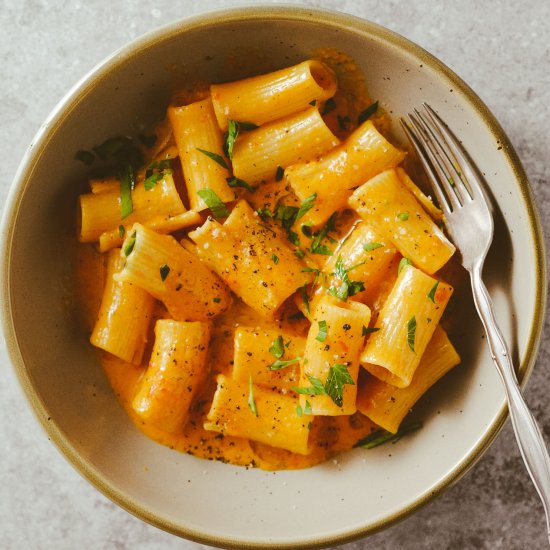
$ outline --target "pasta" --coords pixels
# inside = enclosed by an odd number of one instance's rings
[[[391,142],[388,116],[368,96],[351,59],[327,52],[326,63],[316,58],[264,75],[178,92],[166,112],[166,117],[138,147],[130,138],[111,138],[93,150],[105,164],[89,181],[90,191],[78,198],[76,288],[89,290],[80,299],[93,346],[100,350],[101,362],[115,392],[133,421],[146,435],[169,447],[205,458],[268,469],[309,467],[352,447],[380,428],[400,437],[402,422],[415,402],[461,359],[440,323],[454,289],[446,281],[454,248],[437,225],[443,214],[400,166],[407,154]],[[350,78],[339,78],[344,66],[350,70]]]

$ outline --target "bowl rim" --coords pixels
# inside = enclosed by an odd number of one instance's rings
[[[0,313],[8,354],[14,370],[35,415],[51,440],[73,467],[97,489],[111,500],[136,517],[170,533],[200,543],[229,548],[319,548],[351,541],[376,532],[406,518],[461,478],[481,457],[501,430],[508,415],[508,408],[505,402],[481,439],[468,452],[457,467],[428,489],[409,506],[382,520],[342,534],[312,538],[306,540],[256,543],[213,535],[207,532],[182,527],[161,517],[133,501],[121,491],[113,488],[102,474],[81,457],[53,419],[49,417],[45,404],[34,388],[19,350],[16,332],[12,317],[9,269],[14,229],[20,206],[37,162],[59,126],[104,77],[145,50],[182,33],[191,31],[207,25],[246,20],[280,20],[316,22],[379,40],[396,49],[403,50],[431,68],[453,85],[455,90],[469,103],[503,147],[503,154],[514,175],[528,214],[528,220],[536,261],[536,302],[524,359],[519,368],[520,385],[524,387],[534,367],[545,316],[547,289],[544,280],[546,269],[546,256],[541,222],[527,177],[516,152],[500,124],[480,98],[463,80],[444,64],[421,47],[397,33],[365,19],[333,10],[284,4],[274,5],[251,5],[211,11],[183,18],[143,34],[117,50],[94,67],[69,90],[53,109],[37,132],[23,157],[9,191],[0,228],[0,255],[2,259],[2,291]]]

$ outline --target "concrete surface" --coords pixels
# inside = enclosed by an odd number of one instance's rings
[[[440,58],[470,84],[496,114],[516,147],[530,178],[547,234],[550,227],[550,192],[548,170],[550,136],[547,130],[550,117],[550,2],[534,0],[514,1],[369,0],[311,0],[304,4],[341,10],[373,20],[410,38]],[[4,75],[0,89],[0,206],[4,203],[11,180],[28,143],[49,111],[75,81],[112,51],[146,31],[183,16],[239,3],[228,0],[119,1],[0,0],[0,57]],[[10,549],[130,548],[135,549],[197,549],[206,547],[185,541],[145,524],[111,503],[80,477],[51,444],[30,411],[7,360],[4,343],[0,341],[0,400],[3,412],[0,418],[0,547]],[[547,548],[542,507],[526,474],[509,423],[479,464],[454,487],[404,522],[362,541],[346,545],[341,549],[496,549]],[[546,440],[550,442],[549,372],[550,340],[548,326],[537,365],[525,396],[544,428]]]

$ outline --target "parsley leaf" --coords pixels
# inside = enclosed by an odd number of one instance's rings
[[[255,129],[259,127],[255,123],[243,121],[238,121],[240,122],[237,122],[239,129],[243,131],[250,131]]]
[[[282,166],[278,166],[276,170],[275,179],[277,182],[282,180],[282,179],[284,175],[284,170]]]
[[[415,338],[417,323],[414,314],[407,323],[407,342],[409,347],[411,351],[415,352]]]
[[[304,413],[308,415],[310,415],[312,414],[312,410],[311,405],[306,399],[304,410]]]
[[[371,449],[391,441],[392,444],[397,443],[403,436],[422,428],[422,422],[417,422],[406,426],[402,427],[394,434],[385,430],[378,430],[366,437],[358,441],[355,445],[355,447],[361,447],[367,449]]]
[[[342,407],[343,403],[343,387],[345,384],[352,385],[356,385],[348,370],[346,365],[341,363],[336,363],[330,368],[325,385],[325,390],[327,394],[337,406]]]
[[[161,279],[163,281],[165,281],[170,271],[170,267],[166,264],[163,264],[160,268],[159,270]]]
[[[233,158],[233,150],[236,139],[239,133],[239,125],[235,121],[230,119],[228,122],[228,127],[227,131],[225,135],[224,146],[224,150],[230,160],[234,159]]]
[[[244,188],[251,192],[255,192],[256,188],[252,186],[245,181],[241,179],[234,177],[229,177],[231,178],[226,178],[227,183],[231,188],[240,187]]]
[[[397,218],[402,221],[407,221],[409,218],[409,213],[407,212],[401,212],[397,214]]]
[[[255,416],[258,416],[258,413],[254,398],[253,389],[252,375],[249,375],[249,390],[248,405],[250,409]]]
[[[256,211],[259,216],[263,219],[268,218],[272,218],[275,216],[274,215],[269,208],[258,208]]]
[[[366,336],[369,334],[376,332],[380,330],[380,328],[372,327],[367,327],[363,326],[362,329],[362,336]]]
[[[324,342],[326,338],[327,334],[327,325],[326,320],[320,320],[322,321],[318,321],[318,325],[319,331],[316,337],[316,339],[320,342]]]
[[[335,230],[335,225],[336,213],[334,213],[329,219],[325,225],[319,231],[315,233],[314,238],[310,246],[309,251],[312,253],[327,255],[332,255],[332,250],[326,246],[321,244],[324,239],[329,238],[329,233]]]
[[[125,233],[125,229],[123,225],[119,225],[118,229],[119,233],[119,237],[122,238],[124,237]]]
[[[368,252],[371,251],[375,250],[381,247],[383,247],[383,244],[379,243],[365,243],[367,244],[363,244],[363,249]]]
[[[295,387],[291,388],[298,394],[311,395],[325,395],[326,393],[325,388],[322,382],[318,378],[308,375],[307,377],[311,385],[310,387]]]
[[[398,267],[398,275],[399,275],[404,267],[408,265],[412,265],[411,261],[408,258],[404,257],[400,260]]]
[[[314,194],[308,197],[301,203],[300,207],[297,212],[294,221],[296,221],[302,217],[312,208],[317,197],[317,193],[314,193]]]
[[[272,257],[271,257],[274,264],[277,265],[279,262],[279,257],[277,255],[273,254],[272,253]]]
[[[300,289],[302,299],[306,307],[307,312],[310,313],[310,308],[309,297],[307,291],[307,283],[305,283]]]
[[[287,360],[283,360],[279,359],[272,363],[268,368],[272,371],[276,371],[294,364],[299,362],[301,361],[301,357],[295,357],[295,358]]]
[[[208,157],[213,160],[222,167],[228,170],[228,166],[224,158],[220,155],[197,147],[196,149],[200,152]]]
[[[198,189],[197,193],[204,201],[212,213],[215,218],[221,218],[228,217],[229,213],[225,204],[218,196],[214,191],[209,188]]]
[[[131,236],[127,239],[126,243],[123,248],[123,252],[126,257],[130,255],[134,248],[136,240],[136,231],[134,231]]]
[[[373,114],[375,114],[378,109],[379,103],[380,102],[376,101],[363,110],[359,115],[357,121],[358,125],[362,124],[364,122],[370,118]]]
[[[282,335],[279,335],[275,341],[274,341],[268,351],[278,359],[280,359],[284,354],[284,344]]]
[[[351,281],[349,277],[348,272],[352,270],[360,264],[347,269],[345,267],[341,255],[339,255],[336,262],[333,275],[337,277],[342,281],[339,287],[332,285],[328,288],[329,293],[343,301],[347,301],[348,297],[353,296],[365,290],[364,282],[360,281]]]
[[[120,177],[120,195],[121,219],[124,219],[133,212],[133,205],[131,192],[135,186],[134,173],[132,166],[128,165]]]
[[[427,295],[428,299],[430,299],[435,305],[435,295],[440,282],[441,281],[436,281],[436,282]]]

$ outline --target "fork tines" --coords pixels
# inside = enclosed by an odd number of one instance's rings
[[[408,115],[408,122],[401,117],[401,124],[408,138],[415,149],[429,177],[433,184],[433,188],[441,208],[447,214],[475,199],[484,199],[477,175],[466,151],[461,144],[438,115],[428,104],[423,103],[423,113],[416,109]]]

